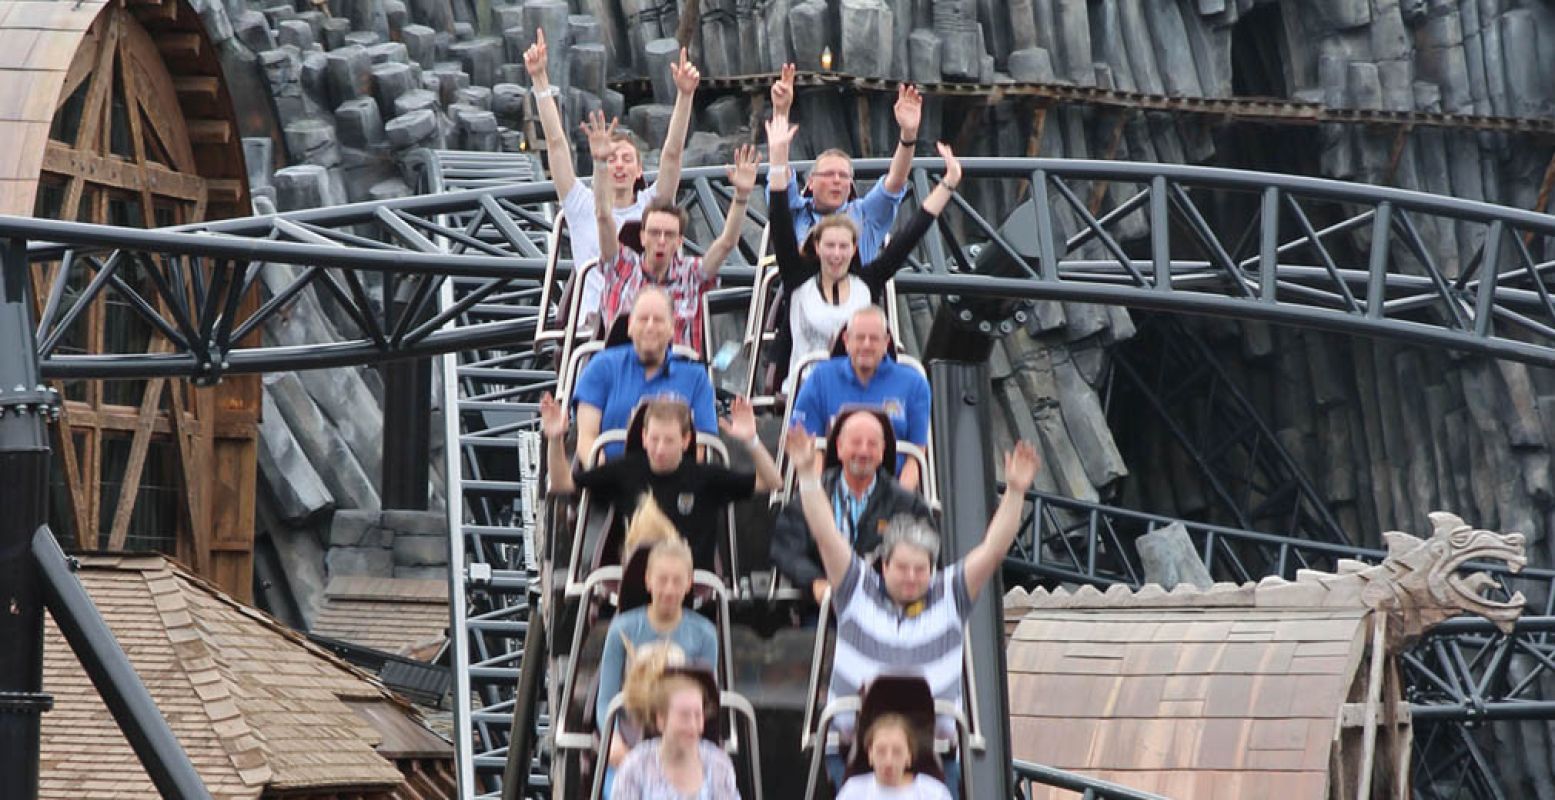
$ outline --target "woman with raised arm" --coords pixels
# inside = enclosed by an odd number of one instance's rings
[[[857,310],[881,300],[886,283],[905,265],[907,257],[946,206],[961,179],[961,167],[948,144],[938,143],[937,148],[945,163],[944,177],[903,227],[895,233],[873,261],[861,263],[858,256],[859,228],[847,215],[835,214],[823,218],[811,228],[802,246],[796,246],[793,217],[784,199],[792,177],[789,165],[789,148],[798,129],[785,115],[776,115],[766,124],[769,148],[769,208],[772,242],[782,284],[787,295],[779,307],[787,306],[787,317],[779,315],[779,341],[772,352],[783,353],[783,341],[790,343],[788,361],[778,365],[785,392],[791,390],[792,371],[799,361],[815,350],[828,351],[834,336]]]

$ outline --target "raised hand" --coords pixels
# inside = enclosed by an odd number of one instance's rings
[[[798,129],[798,124],[790,124],[787,114],[776,114],[765,123],[769,149],[781,148],[785,156],[796,134]]]
[[[894,114],[903,139],[910,140],[916,138],[921,121],[922,113],[922,96],[914,85],[910,84],[899,85],[898,95],[894,108]]]
[[[949,145],[943,142],[938,142],[936,146],[939,153],[945,162],[945,170],[942,183],[952,190],[957,188],[962,178],[962,167]]]
[[[1024,440],[1018,442],[1013,450],[1005,455],[1004,469],[1007,492],[1023,495],[1028,491],[1033,482],[1040,467],[1040,459],[1033,444]]]
[[[736,197],[748,196],[753,189],[756,181],[757,168],[759,161],[755,145],[745,144],[737,148],[735,152],[735,161],[733,165],[726,168],[727,177],[735,191]]]
[[[549,439],[557,439],[564,438],[568,429],[567,413],[548,391],[541,397],[540,410],[541,429],[544,436]]]
[[[800,477],[818,477],[821,472],[821,462],[815,447],[814,438],[799,425],[789,430],[784,447],[790,463]]]
[[[523,56],[524,66],[533,81],[547,81],[547,47],[543,29],[536,29],[536,42],[527,48]]]
[[[699,84],[700,76],[698,68],[689,61],[687,49],[683,47],[680,52],[680,59],[678,63],[671,64],[670,69],[673,82],[680,94],[687,96],[694,94]]]
[[[612,118],[607,125],[603,111],[595,110],[586,121],[580,124],[587,136],[592,157],[596,161],[603,161],[607,159],[613,148],[613,138],[618,119]]]
[[[748,442],[757,436],[757,427],[753,409],[748,399],[743,396],[735,396],[731,403],[729,417],[720,421],[720,428],[725,435],[740,442]]]
[[[771,103],[775,115],[787,116],[792,105],[794,97],[794,84],[796,69],[795,64],[789,63],[782,67],[779,78],[773,85],[771,91]]]

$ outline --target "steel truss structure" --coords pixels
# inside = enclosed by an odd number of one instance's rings
[[[515,731],[511,718],[545,693],[542,685],[514,684],[547,636],[529,617],[535,582],[535,486],[538,440],[512,437],[532,427],[533,402],[557,380],[550,354],[564,317],[558,285],[573,265],[547,259],[557,251],[547,204],[556,197],[550,183],[521,183],[525,169],[501,158],[441,154],[427,164],[429,187],[440,194],[148,231],[25,218],[0,218],[13,315],[31,316],[26,287],[36,277],[44,288],[35,326],[27,323],[18,372],[51,379],[182,377],[208,384],[225,374],[335,367],[442,354],[454,571],[451,577],[460,783],[471,795],[522,782],[544,791],[508,751],[527,753],[545,728],[543,713]],[[1548,287],[1555,222],[1540,214],[1412,192],[1297,177],[1183,166],[1037,159],[965,159],[965,173],[981,181],[1016,181],[1037,212],[1017,235],[1007,235],[960,195],[921,248],[914,270],[895,279],[898,294],[942,296],[947,323],[976,335],[1009,331],[1011,303],[1040,299],[1092,302],[1301,325],[1555,366],[1555,304]],[[1039,497],[1030,533],[1010,568],[1035,580],[1138,581],[1128,542],[1144,515]],[[1200,526],[1204,554],[1214,570],[1248,579],[1364,552],[1340,544],[1316,510],[1282,537]],[[159,332],[170,347],[158,352],[68,353],[69,336],[88,300],[110,294]],[[257,335],[313,285],[354,331],[348,341],[266,342]],[[1488,665],[1523,661],[1463,656],[1466,669],[1416,683],[1459,687],[1458,706],[1479,709],[1532,696],[1534,681],[1507,695]],[[720,167],[686,170],[681,199],[701,225],[716,230],[730,196]],[[1453,229],[1468,255],[1451,260],[1433,255],[1429,233]],[[0,387],[0,408],[36,404],[35,389]],[[925,159],[913,177],[920,197],[942,165]],[[750,285],[754,269],[726,267],[726,285]],[[887,161],[854,162],[862,180],[883,174]],[[748,236],[740,256],[750,265],[760,256]],[[268,296],[254,307],[242,302],[262,283]]]

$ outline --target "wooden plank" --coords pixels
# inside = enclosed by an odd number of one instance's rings
[[[131,26],[121,45],[121,62],[125,64],[126,100],[130,107],[132,118],[137,104],[141,106],[156,132],[156,136],[174,162],[168,166],[185,173],[198,173],[190,141],[182,125],[186,116],[178,99],[178,89],[157,52],[157,46],[146,32],[138,26]]]
[[[206,144],[228,144],[232,139],[232,126],[228,121],[208,119],[188,120],[187,127],[190,142],[197,145]]]
[[[160,406],[162,391],[167,379],[158,377],[149,381],[145,387],[124,475],[120,485],[118,500],[110,531],[109,549],[116,551],[122,550],[126,541],[128,525],[136,502],[152,435],[153,422]],[[154,344],[153,349],[159,351],[166,349]],[[165,342],[159,336],[157,342]]]
[[[142,166],[116,158],[103,157],[95,153],[72,149],[63,143],[50,140],[45,148],[42,171],[81,178],[96,184],[137,192],[147,191],[156,194],[196,203],[205,197],[207,182],[198,176],[175,171],[154,163],[148,163]]]
[[[220,83],[218,78],[210,76],[182,76],[173,78],[174,88],[180,100],[189,99],[204,102],[214,103],[219,99]]]
[[[187,542],[197,574],[209,576],[209,548],[202,540],[201,532],[205,527],[206,518],[204,511],[205,484],[212,476],[200,470],[202,461],[197,454],[198,447],[197,420],[191,419],[184,402],[185,385],[179,384],[172,388],[169,418],[172,429],[172,440],[180,462],[180,476],[184,490],[184,502],[179,504],[181,521],[189,535]]]
[[[162,53],[165,59],[176,59],[183,58],[192,59],[198,57],[201,51],[201,38],[199,34],[194,32],[169,32],[158,36],[156,42],[158,50]]]

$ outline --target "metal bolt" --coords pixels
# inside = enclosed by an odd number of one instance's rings
[[[999,330],[1002,335],[1008,335],[1013,332],[1014,326],[1011,320],[1007,319],[999,322]]]
[[[958,317],[962,322],[972,322],[973,316],[970,310],[963,309],[959,312]]]
[[[980,333],[987,334],[991,333],[992,329],[993,329],[991,323],[985,320],[978,323],[978,329]]]

